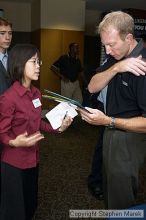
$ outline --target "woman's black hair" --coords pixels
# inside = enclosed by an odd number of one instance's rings
[[[39,57],[39,52],[38,48],[34,45],[30,44],[16,44],[11,50],[8,57],[8,71],[10,75],[12,82],[19,81],[21,84],[24,76],[24,70],[26,62],[30,59],[35,55],[37,54]]]

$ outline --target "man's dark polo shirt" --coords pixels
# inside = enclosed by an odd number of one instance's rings
[[[81,62],[80,62],[79,58],[75,58],[71,56],[68,54],[61,56],[53,65],[59,68],[60,70],[61,75],[62,75],[66,78],[70,80],[71,82],[75,82],[78,78],[79,74],[82,70]]]
[[[108,85],[107,98],[106,111],[108,116],[112,116],[122,118],[129,118],[137,116],[141,116],[146,117],[146,76],[136,76],[133,74],[129,72],[124,72],[126,73],[119,73],[110,81]],[[136,57],[140,55],[141,54],[143,58],[145,58],[146,60],[146,50],[143,46],[143,43],[144,42],[140,41],[128,57]],[[103,71],[107,69],[117,62],[114,58],[110,57],[105,65],[102,66],[103,70],[98,71],[98,72]]]

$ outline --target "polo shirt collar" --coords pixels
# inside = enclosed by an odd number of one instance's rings
[[[140,55],[140,53],[142,50],[144,46],[143,40],[141,38],[136,46],[128,56],[129,57],[136,57]]]

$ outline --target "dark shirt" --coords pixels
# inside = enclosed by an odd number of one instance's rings
[[[106,110],[107,115],[110,116],[118,117],[123,118],[129,118],[133,117],[140,116],[146,117],[146,76],[136,76],[133,74],[129,72],[124,72],[126,73],[119,73],[109,82],[108,87],[107,95]],[[141,54],[143,58],[146,58],[146,50],[143,46],[143,42],[141,40],[128,57],[136,57]],[[110,57],[107,62],[103,67],[108,66],[108,68],[117,62],[114,58]]]
[[[37,131],[41,130],[49,132],[55,132],[49,123],[47,123],[41,119],[41,106],[35,108],[32,101],[38,98],[41,99],[41,95],[39,90],[33,86],[31,90],[28,90],[22,86],[19,82],[15,82],[0,98],[0,104],[1,108],[0,115],[0,141],[4,144],[4,148],[2,154],[2,161],[14,166],[22,169],[34,167],[36,166],[39,160],[39,148],[37,143],[31,147],[20,147],[14,148],[8,145],[10,139],[15,139],[17,135],[21,134],[27,131],[28,135],[30,135]]]
[[[82,68],[81,63],[79,58],[77,58],[73,57],[68,54],[61,56],[53,65],[60,69],[60,74],[64,76],[64,77],[68,79],[72,82],[76,81],[78,78],[79,74],[82,70]]]
[[[1,61],[0,62],[0,96],[2,94],[10,87],[11,83],[10,77],[6,70]],[[0,151],[1,153],[2,146],[1,142],[0,145]]]
[[[3,65],[1,61],[0,62],[0,95],[4,93],[10,86],[11,85],[11,81],[9,76]]]

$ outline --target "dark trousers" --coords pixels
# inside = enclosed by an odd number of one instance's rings
[[[104,132],[103,145],[103,177],[105,208],[112,209],[123,209],[128,208],[135,205],[136,196],[138,189],[138,180],[139,170],[143,164],[146,154],[146,134],[142,134],[138,133],[122,131],[117,129],[110,129],[106,128]]]
[[[93,156],[91,168],[91,172],[89,176],[88,177],[88,187],[90,188],[94,188],[98,187],[102,189],[102,152],[103,140],[104,126],[99,126],[99,132],[97,144],[96,144]]]
[[[2,162],[1,165],[1,180],[2,178],[1,187],[1,201],[0,216],[0,220],[30,220],[32,219],[37,206],[37,202],[38,182],[38,167],[23,170]]]

